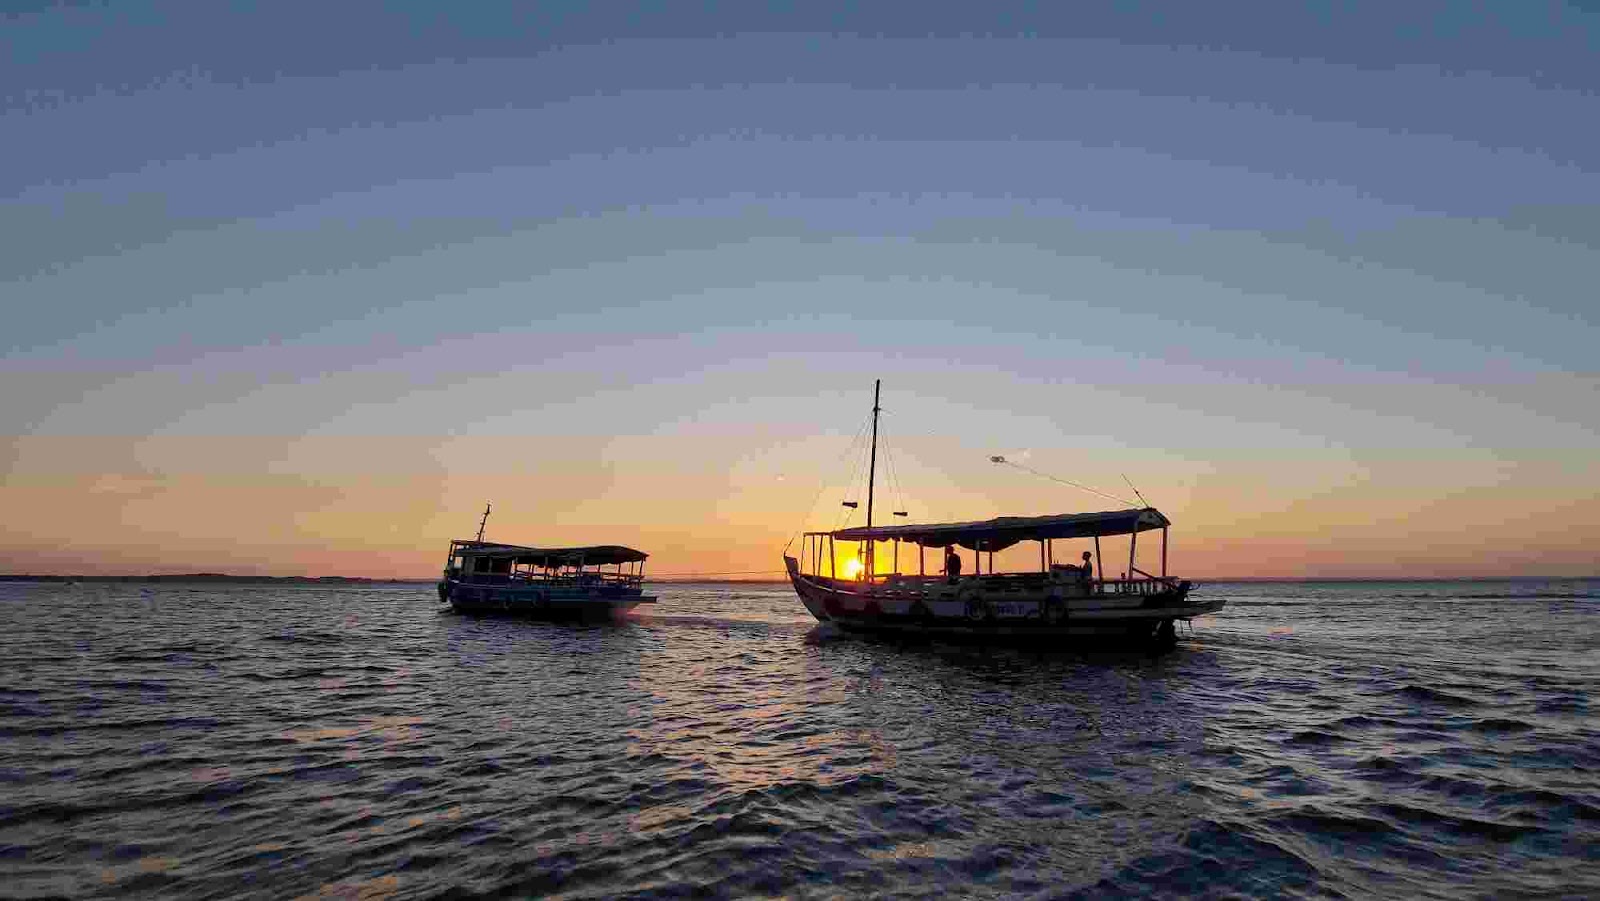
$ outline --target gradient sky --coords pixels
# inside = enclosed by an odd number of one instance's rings
[[[885,439],[895,478],[884,503],[925,521],[1108,508],[1111,502],[987,460],[991,453],[1125,496],[1124,473],[1175,522],[1171,569],[1190,577],[1596,575],[1600,570],[1600,10],[1557,3],[659,4],[8,4],[0,16],[0,571],[73,573],[214,572],[428,577],[492,498],[489,538],[528,544],[627,543],[651,552],[654,573],[774,571],[793,531],[840,524],[856,435],[882,377]]]

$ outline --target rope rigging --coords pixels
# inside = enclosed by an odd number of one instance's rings
[[[791,536],[784,546],[782,553],[786,555],[796,539],[805,531],[806,522],[808,522],[823,494],[831,487],[827,480],[828,469],[824,468],[818,479],[818,488],[811,503],[803,515],[800,526]],[[851,455],[856,446],[864,437],[870,422],[870,416],[865,418],[843,451],[836,460],[842,460]]]
[[[1130,507],[1137,507],[1142,505],[1130,500],[1116,496],[1082,484],[1050,475],[1008,459],[1001,455],[994,455],[989,458],[992,463],[1010,466],[1043,478],[1083,490],[1102,497],[1112,500]]]
[[[880,442],[885,462],[885,473],[894,505],[890,516],[896,515],[901,512],[910,512],[907,503],[908,497],[904,489],[896,459],[885,436]]]
[[[740,575],[772,575],[781,574],[786,571],[779,569],[763,569],[761,570],[735,571],[709,571],[652,573],[651,578],[681,578]]]
[[[1124,473],[1123,479],[1138,498],[1137,502],[1072,480],[1058,477],[1000,455],[993,455],[988,458],[992,463],[1008,466],[1057,483],[1078,489],[1127,507],[1149,507],[1148,503]],[[886,432],[877,436],[878,449],[883,459],[883,482],[892,503],[890,521],[895,513],[908,510],[907,496],[894,450]],[[855,515],[862,513],[861,502],[857,497],[866,486],[857,484],[866,476],[863,458],[857,456],[852,461],[849,475],[844,482],[845,498],[835,516],[832,531],[837,531],[845,527]],[[783,551],[786,555],[797,538],[804,533],[806,522],[810,521],[818,503],[829,488],[825,474],[819,478],[819,488],[798,529],[785,544]],[[859,454],[867,431],[874,423],[874,416],[870,415],[863,420],[839,459]],[[873,414],[884,414],[889,412],[878,407]]]
[[[853,459],[850,474],[845,483],[845,493],[846,498],[863,493],[856,490],[856,483],[858,478],[864,479],[866,474],[863,467],[864,453]],[[840,510],[836,512],[833,530],[837,530],[847,525],[851,514],[859,509],[859,501],[847,501],[851,506],[841,506]],[[872,422],[869,415],[865,421],[859,434],[861,438],[865,438],[866,432]],[[856,450],[854,443],[851,449]],[[862,453],[857,449],[858,454]]]
[[[940,436],[932,429],[900,429],[901,420],[892,419],[890,425],[895,427],[894,432],[897,438],[903,435],[909,435],[915,438],[932,440]],[[941,505],[938,509],[928,509],[919,517],[925,521],[931,519],[935,521],[941,520],[948,521],[956,518],[948,508]],[[894,476],[897,485],[901,484],[898,463],[891,463],[894,469]]]

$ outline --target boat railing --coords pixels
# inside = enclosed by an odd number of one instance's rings
[[[1173,590],[1177,587],[1178,580],[1170,578],[1151,577],[1131,579],[1099,580],[1095,582],[1099,594],[1124,594],[1147,595],[1161,594]]]
[[[953,582],[943,575],[881,574],[871,582],[874,593],[889,597],[925,597],[931,589],[945,589],[958,592],[968,588],[976,588],[991,596],[1001,594],[1037,594],[1048,590],[1053,586],[1088,588],[1088,593],[1143,596],[1156,595],[1177,589],[1180,583],[1177,578],[1152,576],[1135,569],[1136,578],[1090,580],[1086,583],[1075,578],[1065,579],[1054,573],[1033,572],[981,574],[960,576]],[[867,587],[864,579],[849,580],[822,576],[811,576],[819,581],[840,587],[851,586]]]
[[[480,585],[514,585],[525,584],[548,585],[588,585],[638,587],[642,585],[643,577],[639,575],[589,572],[581,573],[547,573],[543,572],[519,573],[510,574],[464,573],[455,576],[461,583]]]

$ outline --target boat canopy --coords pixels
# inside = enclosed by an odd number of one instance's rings
[[[1156,508],[1024,517],[1003,517],[982,521],[918,525],[899,525],[849,528],[829,533],[837,540],[854,541],[883,541],[899,539],[928,547],[957,545],[970,550],[999,551],[1025,540],[1065,539],[1129,534],[1168,527],[1171,522]]]
[[[563,548],[540,548],[467,540],[452,541],[452,554],[465,557],[485,557],[499,559],[510,559],[513,563],[544,567],[553,567],[567,565],[607,565],[645,561],[648,557],[647,553],[623,546],[616,545]]]

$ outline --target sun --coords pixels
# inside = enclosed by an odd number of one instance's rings
[[[847,579],[856,579],[862,571],[864,567],[862,563],[859,559],[852,558],[844,563],[844,574]]]

